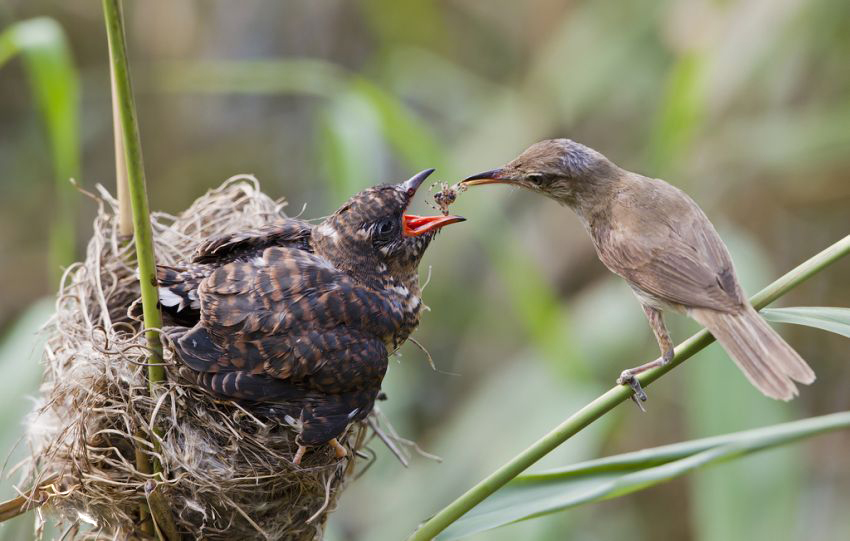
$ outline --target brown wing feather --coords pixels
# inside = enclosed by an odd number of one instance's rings
[[[616,197],[610,210],[612,215],[609,226],[594,230],[594,237],[600,258],[612,271],[622,276],[635,287],[663,301],[690,307],[701,307],[724,311],[737,310],[745,300],[735,274],[731,259],[725,246],[711,223],[698,206],[683,192],[660,180],[640,177],[644,180]],[[658,212],[663,208],[664,214]]]
[[[216,269],[201,284],[198,290],[201,308],[200,323],[177,339],[181,359],[194,369],[205,372],[243,371],[306,384],[327,392],[339,392],[371,386],[378,387],[386,369],[387,350],[380,338],[398,326],[403,316],[399,307],[393,306],[376,293],[359,285],[315,255],[296,249],[275,247],[266,249],[261,257],[231,262]]]
[[[371,411],[387,366],[386,350],[380,341],[363,336],[348,335],[348,340],[340,340],[339,345],[347,344],[345,348],[324,353],[326,362],[321,363],[309,378],[299,381],[271,376],[268,372],[256,373],[239,370],[234,364],[219,371],[205,371],[206,367],[217,365],[216,361],[223,352],[217,349],[203,328],[197,327],[189,331],[183,327],[165,329],[177,353],[188,368],[182,371],[184,376],[217,395],[253,402],[260,412],[277,417],[289,417],[300,419],[302,423],[300,439],[304,444],[317,444],[338,436],[350,422],[362,419]]]
[[[205,240],[197,249],[193,257],[193,263],[224,263],[240,257],[248,257],[259,254],[266,248],[274,246],[288,246],[310,251],[309,241],[312,230],[312,226],[306,222],[295,219],[286,219],[254,230],[218,235]]]

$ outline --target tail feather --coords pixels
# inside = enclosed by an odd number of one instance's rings
[[[174,267],[162,265],[157,265],[158,297],[159,303],[168,324],[178,324],[191,327],[199,320],[200,301],[197,290],[201,282],[212,272],[213,268],[209,265],[193,264],[182,267]],[[128,309],[128,316],[132,319],[139,321],[142,319],[142,308],[141,299],[136,299]]]
[[[747,305],[743,311],[733,313],[723,312],[707,309],[693,309],[690,314],[696,320],[707,328],[729,354],[751,383],[768,397],[788,401],[797,395],[797,388],[794,382],[809,384],[815,380],[815,374],[808,365],[766,322],[751,306]]]
[[[185,309],[198,310],[200,307],[197,289],[202,281],[210,274],[211,270],[207,265],[192,265],[185,267],[174,267],[159,265],[157,269],[157,277],[159,285],[159,300],[163,309],[178,312]]]

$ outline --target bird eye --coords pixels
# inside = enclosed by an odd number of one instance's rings
[[[387,237],[394,233],[396,226],[396,221],[391,218],[385,218],[376,223],[375,230],[378,237],[383,238]]]
[[[531,182],[537,185],[540,185],[543,181],[545,176],[541,173],[531,173],[527,175],[527,179]]]

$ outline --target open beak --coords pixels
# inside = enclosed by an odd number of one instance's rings
[[[449,224],[465,221],[465,218],[458,216],[418,216],[405,214],[403,217],[403,235],[410,237],[419,236],[428,232],[437,230]],[[408,195],[411,199],[421,185],[436,169],[428,169],[418,173],[406,181],[400,184],[401,188],[407,191]]]
[[[412,197],[421,184],[436,170],[432,168],[421,171],[406,181],[400,184],[401,188],[407,191],[410,197]]]
[[[410,237],[418,236],[441,228],[447,225],[465,221],[465,218],[458,216],[445,216],[441,215],[435,216],[418,216],[405,214],[403,217],[403,235]]]
[[[496,169],[476,174],[468,177],[459,183],[465,186],[471,186],[489,184],[507,184],[511,183],[511,179],[505,178],[503,169]]]

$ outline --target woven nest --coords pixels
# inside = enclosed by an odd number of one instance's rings
[[[29,497],[55,516],[68,528],[66,539],[116,539],[147,537],[139,511],[147,503],[173,517],[173,525],[184,538],[310,540],[320,538],[328,515],[354,469],[363,470],[372,455],[364,445],[377,433],[405,463],[405,452],[389,427],[389,438],[378,423],[376,410],[368,420],[351,426],[342,441],[349,451],[349,459],[337,460],[329,448],[320,447],[308,452],[299,468],[291,462],[297,447],[291,427],[253,414],[249,409],[231,401],[216,399],[179,376],[181,368],[166,347],[168,382],[159,385],[156,400],[149,396],[145,364],[148,353],[137,323],[126,318],[127,307],[139,296],[131,243],[122,242],[117,232],[117,201],[99,187],[99,210],[85,261],[71,266],[64,275],[54,316],[46,326],[45,369],[40,402],[29,423],[29,443],[33,454],[22,464]],[[159,263],[174,264],[186,259],[202,239],[214,234],[256,228],[284,216],[284,203],[264,196],[254,178],[242,176],[229,179],[223,186],[204,195],[178,217],[155,212],[152,218],[157,258]],[[138,469],[136,455],[141,452],[162,465],[163,478]]]

